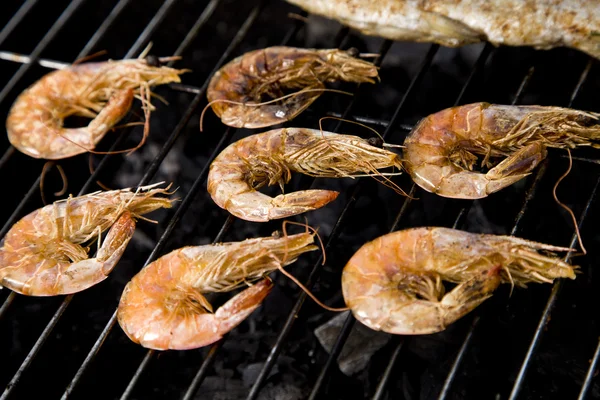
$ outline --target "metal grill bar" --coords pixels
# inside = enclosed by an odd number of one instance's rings
[[[333,362],[338,356],[349,334],[352,324],[348,324],[350,320],[354,321],[353,315],[349,314],[345,323],[337,338],[334,348],[330,353],[327,361],[321,372],[319,377],[313,388],[311,395],[311,399],[315,399],[322,384]],[[475,76],[483,66],[493,50],[491,44],[486,44],[480,53],[469,76],[462,87],[455,104],[459,104]],[[413,183],[411,189],[411,194],[407,197],[390,230],[391,233],[396,229],[402,216],[406,212],[417,186]],[[391,371],[398,356],[392,356],[385,371]],[[385,384],[380,383],[377,390],[380,394],[375,396],[381,396],[385,388]],[[402,100],[394,116],[397,117],[398,113],[405,99]],[[402,338],[399,339],[398,352],[403,343]],[[424,70],[420,69],[420,73],[424,74]],[[383,380],[387,381],[385,374]],[[346,333],[344,329],[349,329]]]
[[[600,341],[597,347],[593,357],[590,363],[590,365],[586,374],[585,379],[578,397],[578,400],[584,400],[586,397],[588,391],[589,391],[600,356]]]
[[[473,333],[479,322],[480,316],[475,316],[470,327],[450,369],[438,398],[440,400],[444,399],[449,395],[449,391],[458,371],[467,349],[473,336]],[[531,200],[532,200],[538,183],[541,179],[543,172],[546,167],[546,163],[542,163],[531,186],[527,191],[523,205],[517,215],[515,224],[510,235],[514,235],[520,220],[525,213]],[[521,82],[511,104],[515,105],[522,97],[535,71],[535,67],[531,66]],[[462,218],[466,215],[468,209],[464,208],[460,210],[452,228],[457,228],[461,222]]]
[[[41,180],[41,175],[40,175],[20,203],[15,209],[0,231],[0,237],[3,237],[14,223],[17,217],[21,215],[23,208],[36,192]],[[137,39],[136,43],[143,43],[147,41],[149,36],[154,32],[158,25],[162,20],[162,18],[153,18],[151,22]],[[125,4],[118,3],[113,9],[109,15],[108,19],[104,21],[100,28],[104,34],[120,13]],[[96,169],[81,189],[79,195],[83,194],[95,180],[95,178],[102,170],[109,156],[108,154],[102,160]],[[76,59],[83,57],[93,48],[102,37],[102,35],[94,34],[84,48],[79,54]],[[0,309],[0,319],[16,296],[15,292],[11,292]],[[31,56],[26,59],[29,64],[25,64],[20,68],[28,68],[40,58]],[[124,140],[125,135],[120,135],[110,148],[109,152],[112,152],[121,141]],[[11,146],[7,152],[11,154],[15,149]],[[59,63],[61,67],[67,65],[66,63]],[[65,15],[66,11],[60,16]]]
[[[251,400],[256,399],[266,378],[271,370],[281,351],[282,346],[290,331],[296,316],[298,313],[307,295],[303,291],[298,298],[277,338],[276,342],[273,346],[246,399]],[[327,242],[324,246],[324,253],[332,245],[338,235],[338,231],[348,212],[356,200],[356,197],[361,186],[359,181],[354,188],[351,195],[331,232]],[[310,290],[315,282],[319,267],[323,260],[322,253],[313,267],[305,284],[304,285]],[[391,45],[391,41],[385,40],[380,49],[378,58],[373,62],[377,65],[380,65]],[[356,95],[346,109],[342,118],[346,118],[356,100]],[[339,122],[333,132],[335,132],[340,128]],[[343,42],[338,47],[343,46]]]
[[[310,395],[310,399],[315,399],[332,365],[339,355],[354,324],[355,320],[351,312],[349,313],[342,328],[338,334],[334,346],[329,353],[328,359],[322,369],[318,378],[313,387]],[[425,74],[431,65],[433,58],[439,49],[439,46],[431,45],[420,66],[417,73],[411,81],[407,90],[398,105],[389,124],[387,125],[383,138],[389,135],[396,123],[407,101],[421,82]],[[408,203],[405,201],[401,210],[405,210]],[[407,200],[413,197],[409,196]]]
[[[377,400],[382,399],[385,392],[385,389],[396,361],[402,349],[405,342],[402,337],[396,337],[397,345],[396,345],[384,372],[381,378],[374,395],[372,399]]]
[[[62,13],[46,34],[34,49],[30,55],[30,60],[36,60],[41,54],[46,47],[54,38],[66,23],[85,0],[73,0]],[[0,92],[0,104],[4,101],[7,95],[30,68],[34,64],[23,64],[17,71],[3,88]]]
[[[215,66],[203,86],[204,90],[195,97],[185,114],[175,129],[172,136],[176,137],[181,132],[188,122],[200,102],[211,76],[217,71],[225,60],[229,58],[232,51],[239,45],[258,16],[263,4],[262,0],[253,10],[247,18],[233,40]],[[210,160],[217,156],[218,154],[231,137],[224,134],[219,143],[215,149],[209,161],[203,169],[192,186],[190,190],[181,203],[145,264],[146,266],[161,251],[168,238],[182,214],[186,211],[194,197],[199,190],[203,181],[206,177]],[[73,379],[67,387],[62,398],[66,398],[73,390],[99,351],[102,345],[114,326],[116,321],[116,309],[80,367]],[[149,179],[147,173],[141,180]]]
[[[452,365],[441,392],[438,398],[445,399],[449,394],[449,390],[455,378],[461,363],[473,337],[473,333],[481,318],[476,317],[470,327]],[[539,167],[533,182],[526,194],[523,205],[517,215],[512,229],[510,234],[515,236],[520,226],[520,224],[527,210],[547,169],[547,160]],[[582,73],[578,82],[571,95],[568,105],[570,108],[586,78],[592,63],[591,59]],[[523,95],[525,89],[530,81],[535,69],[531,67],[528,73],[523,80],[515,97],[512,104],[516,104]]]
[[[28,367],[62,315],[66,309],[71,300],[73,295],[69,295],[65,299],[48,324],[21,365],[17,372],[13,377],[2,395],[2,399],[7,398],[10,394],[23,373]],[[163,18],[153,18],[151,22],[144,31],[137,41],[139,47],[147,40],[147,36],[151,35]],[[3,314],[12,301],[16,295],[12,291],[0,310],[0,316]],[[164,158],[167,152],[163,152],[155,159],[151,167],[157,168],[157,165],[161,162],[157,162],[157,158],[161,156]],[[101,168],[99,167],[88,181],[85,186],[86,187],[94,180],[94,176]],[[205,12],[199,19],[205,21],[208,17]],[[96,42],[100,37],[96,36],[91,39]],[[188,35],[186,43],[189,43],[190,40]],[[177,50],[183,50],[182,46]],[[199,29],[196,23],[195,28]],[[160,9],[165,11],[164,7]],[[188,118],[191,117],[191,111]],[[168,7],[172,6],[171,2]],[[208,13],[212,13],[211,9]],[[102,160],[105,161],[107,157]],[[84,190],[83,188],[80,195]]]
[[[15,14],[11,18],[0,32],[0,45],[2,44],[14,29],[21,21],[27,14],[31,9],[37,2],[39,0],[28,0],[22,4]]]
[[[222,345],[228,338],[228,334],[225,334],[222,339],[217,342],[212,344],[208,352],[199,369],[190,383],[184,395],[183,399],[186,400],[190,399],[196,392],[203,381],[210,366],[214,361],[218,352]],[[296,21],[291,29],[289,29],[281,42],[282,47],[283,46],[287,45],[302,26],[301,21]],[[213,242],[214,243],[220,242],[234,221],[234,218],[230,213],[225,222],[218,233]],[[231,128],[227,128],[226,134],[230,133]],[[211,158],[207,166],[211,163],[214,158]],[[300,14],[305,15],[305,11]]]
[[[509,399],[514,400],[518,395],[522,387],[525,375],[529,366],[533,353],[536,349],[541,339],[543,329],[547,326],[552,311],[556,302],[558,295],[563,283],[563,279],[558,279],[553,285],[551,293],[543,312],[522,365],[510,395]],[[598,187],[600,184],[600,176],[597,180],[592,192],[581,215],[579,224],[578,224],[580,231],[582,227],[590,207],[596,195]],[[569,246],[572,248],[578,243],[577,231],[573,235]],[[572,253],[569,253],[565,259],[566,263],[570,260]]]
[[[178,0],[166,0],[157,12],[144,30],[140,35],[137,40],[134,44],[129,50],[123,58],[132,58],[136,54],[141,53],[142,49],[148,41],[150,37],[164,19],[171,8]]]

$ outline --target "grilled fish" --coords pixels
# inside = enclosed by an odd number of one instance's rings
[[[389,39],[437,43],[451,48],[487,40],[494,45],[523,46],[531,46],[537,49],[548,49],[564,46],[580,50],[600,60],[600,1],[596,0],[374,0],[287,0],[311,13],[334,19],[365,34]]]

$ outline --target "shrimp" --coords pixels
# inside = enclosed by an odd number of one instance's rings
[[[483,41],[488,41],[494,45],[521,46],[531,46],[537,49],[549,49],[561,46],[565,46],[582,51],[600,60],[600,8],[597,1],[591,0],[377,0],[286,0],[311,13],[334,19],[365,34],[382,37],[393,40],[424,42],[432,42],[451,47],[455,47]]]
[[[281,128],[249,136],[230,145],[217,156],[210,166],[207,185],[209,193],[217,205],[239,218],[250,221],[261,222],[288,217],[319,208],[336,199],[339,193],[331,190],[307,190],[278,195],[273,198],[257,191],[261,186],[279,184],[283,192],[283,185],[291,179],[291,171],[298,172],[315,177],[352,177],[360,173],[382,175],[377,169],[402,166],[398,154],[372,145],[370,141],[359,137],[303,128]]]
[[[573,148],[579,146],[599,146],[594,142],[600,139],[600,114],[558,107],[540,106],[513,106],[484,103],[475,103],[442,110],[421,120],[404,141],[404,166],[416,183],[425,190],[445,197],[463,199],[478,199],[500,190],[526,177],[547,156],[547,148]],[[472,171],[478,155],[484,156],[482,166],[490,168],[486,173]],[[507,157],[495,166],[489,160],[494,157]]]
[[[423,227],[394,232],[380,237],[362,246],[351,258],[343,269],[342,278],[342,290],[345,301],[358,321],[373,329],[390,333],[410,335],[435,333],[441,331],[485,301],[501,283],[509,283],[522,287],[531,282],[540,283],[550,283],[556,278],[566,278],[575,279],[575,271],[578,267],[567,264],[550,252],[572,250],[509,236],[470,233],[454,229],[433,227]],[[449,281],[457,285],[446,294],[442,281]]]
[[[156,195],[168,193],[168,188],[156,188],[157,184],[141,187],[135,193],[130,188],[110,191],[102,191],[58,201],[32,212],[13,225],[1,242],[0,255],[0,288],[5,287],[22,294],[32,296],[51,296],[75,293],[88,288],[104,280],[116,265],[133,235],[136,224],[135,219],[145,214],[163,207],[170,208],[173,200]],[[89,248],[81,245],[98,237],[98,250],[95,257],[89,258],[88,254]],[[100,246],[100,234],[110,228],[103,243]]]
[[[117,311],[118,322],[129,338],[144,347],[159,350],[175,349],[182,350],[197,348],[216,342],[253,312],[273,288],[272,280],[265,278],[237,294],[213,312],[213,308],[202,293],[231,291],[251,281],[262,278],[270,272],[295,262],[301,254],[318,249],[314,242],[314,233],[305,232],[300,234],[249,239],[243,241],[179,248],[161,257],[142,269],[125,287]]]
[[[213,110],[225,125],[240,128],[262,128],[282,123],[293,119],[303,111],[319,97],[325,88],[324,83],[341,80],[360,83],[373,83],[379,78],[377,67],[371,63],[357,58],[357,51],[353,49],[346,51],[335,49],[326,49],[322,50],[277,46],[249,52],[231,61],[214,74],[208,86],[207,97]],[[290,96],[284,96],[284,90],[303,89]],[[280,100],[259,105],[264,101],[264,96]]]
[[[15,148],[31,157],[52,160],[67,158],[93,150],[98,142],[127,114],[135,96],[140,97],[147,115],[154,109],[150,102],[150,87],[180,81],[179,75],[188,71],[175,69],[159,65],[162,61],[174,59],[174,57],[160,58],[150,56],[145,59],[131,59],[114,61],[81,63],[48,73],[18,96],[10,109],[6,123],[9,141]],[[64,128],[64,119],[70,116],[79,116],[93,119],[86,127]]]

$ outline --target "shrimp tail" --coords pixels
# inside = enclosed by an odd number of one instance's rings
[[[226,209],[235,216],[242,219],[255,222],[267,222],[273,219],[280,219],[289,217],[320,208],[337,198],[340,192],[327,190],[316,190],[314,189],[295,192],[279,195],[273,198],[256,191],[245,191],[229,198],[224,204]]]
[[[224,334],[238,325],[249,316],[253,311],[259,307],[262,302],[271,291],[274,286],[272,281],[268,278],[262,280],[239,293],[228,301],[216,311],[215,316],[219,322],[219,332]]]
[[[60,284],[63,289],[60,293],[69,294],[79,292],[88,288],[106,279],[109,274],[119,261],[134,233],[136,224],[130,213],[126,211],[122,214],[109,231],[103,244],[99,250],[95,258],[87,259],[72,264],[69,269],[67,274],[63,274]]]
[[[272,201],[273,206],[269,211],[269,219],[278,219],[285,218],[320,208],[337,198],[340,193],[336,191],[324,190],[305,190],[277,196]]]

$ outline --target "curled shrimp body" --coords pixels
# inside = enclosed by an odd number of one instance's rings
[[[91,62],[74,65],[47,74],[19,95],[9,112],[6,125],[10,143],[20,151],[32,157],[52,160],[70,157],[93,150],[98,142],[127,114],[135,96],[140,97],[146,110],[153,109],[150,100],[150,87],[173,82],[180,82],[179,75],[185,71],[162,66],[153,66],[152,58],[148,58],[149,62],[144,59],[134,59],[100,62]],[[77,116],[93,118],[87,126],[76,128],[64,128],[64,119],[70,116]]]
[[[78,292],[88,288],[104,280],[118,262],[134,232],[137,217],[163,207],[171,207],[172,200],[157,195],[167,193],[167,189],[160,189],[151,184],[135,192],[129,189],[99,192],[59,201],[32,212],[13,225],[2,241],[0,251],[0,287],[5,287],[22,294],[33,296],[51,296]],[[95,257],[89,259],[90,248],[82,245],[94,240],[98,239],[99,248]],[[110,228],[109,232],[101,245],[99,241],[101,233]]]
[[[303,111],[321,95],[326,82],[342,81],[374,83],[378,76],[377,66],[357,58],[355,49],[344,51],[336,49],[326,49],[322,50],[277,46],[249,52],[231,61],[214,74],[208,86],[207,97],[215,114],[220,117],[223,123],[233,127],[258,128],[271,126],[291,120]],[[272,103],[261,105],[251,105],[265,102],[265,97],[280,98],[285,95],[284,90],[318,89],[299,93]]]
[[[256,309],[274,286],[269,278],[261,279],[269,272],[294,262],[301,254],[318,249],[314,244],[314,232],[295,235],[249,239],[242,241],[199,246],[188,246],[173,251],[161,257],[142,269],[126,286],[119,303],[117,315],[120,326],[131,340],[147,348],[162,350],[174,349],[183,350],[201,347],[215,342],[240,323]],[[211,292],[227,292],[256,279],[262,280],[237,294],[214,312],[212,306],[202,293]]]
[[[575,279],[574,267],[562,261],[550,252],[571,250],[512,237],[487,234],[475,234],[448,228],[427,227],[408,229],[387,234],[363,245],[352,257],[344,268],[342,276],[342,288],[345,301],[357,319],[370,328],[396,334],[427,334],[441,331],[489,298],[500,283],[510,283],[523,287],[529,282],[548,283],[559,277]],[[447,294],[441,281],[448,281],[457,285]]]
[[[319,208],[336,199],[339,193],[335,191],[325,190],[307,190],[278,195],[273,198],[257,191],[261,186],[279,184],[281,187],[291,179],[291,172],[297,172],[316,177],[350,177],[359,174],[369,174],[378,175],[378,169],[401,166],[400,158],[396,153],[371,145],[369,141],[356,136],[339,134],[304,128],[281,128],[249,136],[230,145],[218,155],[211,164],[207,182],[208,190],[215,203],[239,218],[250,221],[261,222],[288,217]]]
[[[600,135],[599,114],[558,107],[497,105],[486,103],[476,103],[446,109],[426,117],[413,129],[404,142],[405,167],[418,185],[428,191],[445,197],[467,199],[483,198],[514,183],[528,175],[547,156],[547,148],[573,148],[577,146],[596,146]],[[492,167],[485,173],[472,171],[478,155],[484,157],[482,163],[484,167]],[[490,158],[506,157],[503,161],[493,166]]]

